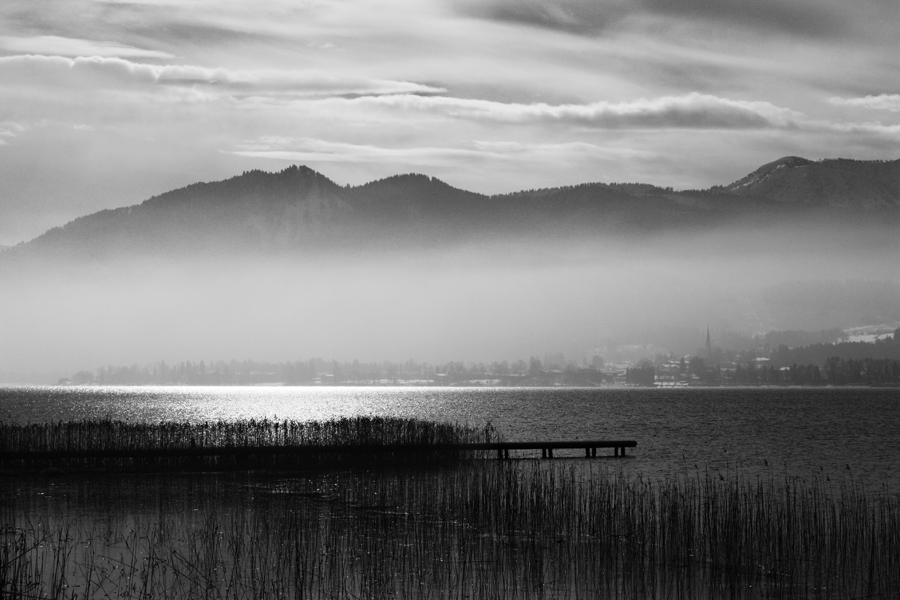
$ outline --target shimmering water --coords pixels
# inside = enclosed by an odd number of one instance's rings
[[[635,475],[658,478],[699,470],[737,472],[748,477],[762,476],[841,479],[863,483],[868,490],[900,491],[900,389],[819,389],[725,388],[663,390],[639,389],[325,388],[42,388],[0,388],[0,417],[23,422],[107,417],[136,421],[268,418],[314,420],[360,415],[402,416],[483,425],[490,421],[509,440],[594,439],[635,439],[639,444],[628,459],[607,462]],[[580,452],[574,451],[570,455],[574,461]]]

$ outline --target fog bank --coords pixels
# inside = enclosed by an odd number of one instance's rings
[[[485,361],[512,360],[561,351],[574,359],[612,342],[626,344],[638,334],[674,326],[757,332],[773,329],[813,329],[859,325],[861,320],[887,318],[900,309],[896,294],[896,235],[786,228],[720,230],[706,234],[653,236],[637,240],[606,238],[594,240],[523,240],[412,252],[308,258],[128,259],[88,265],[57,264],[17,275],[5,274],[0,289],[2,324],[0,372],[47,371],[72,372],[108,364],[127,365],[157,361],[254,359],[279,361],[318,357],[351,360]],[[825,281],[844,289],[858,282],[887,282],[853,299],[830,302]]]

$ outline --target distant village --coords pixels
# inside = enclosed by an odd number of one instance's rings
[[[598,387],[662,387],[767,385],[778,386],[811,385],[900,385],[900,331],[900,327],[890,331],[876,331],[856,340],[846,339],[794,347],[781,344],[774,348],[728,352],[715,345],[708,330],[705,347],[690,355],[656,352],[652,358],[637,358],[654,350],[653,346],[629,346],[595,350],[577,362],[567,360],[563,353],[547,353],[542,358],[534,356],[527,361],[426,363],[413,361],[369,363],[316,359],[279,363],[252,361],[181,362],[170,365],[162,361],[150,365],[123,367],[107,366],[91,371],[81,371],[59,381],[60,385],[185,385],[208,386],[235,385],[333,386],[486,386],[511,387],[539,386]]]

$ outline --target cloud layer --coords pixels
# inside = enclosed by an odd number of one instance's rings
[[[882,110],[893,112],[900,112],[900,94],[879,94],[856,98],[844,98],[834,97],[829,99],[829,103],[839,106],[843,106]]]
[[[428,97],[404,95],[374,98],[360,98],[351,102],[362,104],[395,107],[407,110],[433,111],[453,117],[510,124],[532,123],[565,124],[607,129],[665,129],[672,128],[695,129],[753,129],[788,126],[802,114],[764,102],[737,101],[705,94],[693,93],[679,97],[669,96],[616,103],[600,102],[585,104],[550,105],[545,103],[522,104],[447,97]]]
[[[156,50],[148,50],[110,42],[85,40],[49,35],[39,35],[30,37],[0,36],[0,48],[14,53],[71,56],[130,57],[161,59],[169,59],[173,58],[172,54]]]
[[[50,77],[56,74],[94,76],[142,83],[168,85],[199,85],[246,93],[280,92],[313,95],[441,93],[445,89],[408,82],[334,75],[317,72],[302,72],[262,69],[251,71],[234,71],[222,68],[209,68],[191,65],[158,65],[134,62],[123,58],[95,56],[70,58],[61,56],[27,55],[0,57],[0,69],[14,72],[23,78],[41,77],[41,71]]]
[[[624,20],[643,15],[659,15],[672,18],[724,23],[734,27],[764,31],[819,36],[835,35],[844,29],[844,19],[838,4],[831,2],[816,2],[804,0],[788,3],[774,0],[632,0],[454,0],[454,5],[463,13],[497,21],[565,31],[585,35],[597,35],[609,29],[621,27]]]

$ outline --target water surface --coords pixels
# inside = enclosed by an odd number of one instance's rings
[[[373,388],[207,387],[20,387],[0,389],[0,417],[22,422],[99,418],[103,417],[144,422],[167,420],[197,421],[221,419],[230,420],[254,418],[318,420],[360,415],[415,417],[482,426],[489,422],[511,440],[594,439],[634,439],[639,445],[626,460],[602,459],[632,474],[656,478],[697,471],[738,472],[747,477],[794,477],[857,481],[874,491],[887,490],[900,493],[900,390],[863,388],[707,388],[664,390],[651,389],[489,388]],[[584,459],[574,450],[570,460]]]

